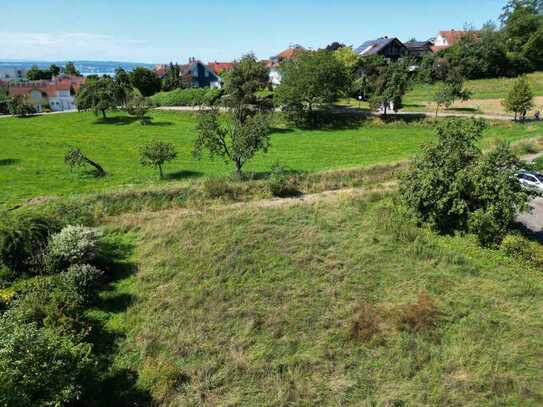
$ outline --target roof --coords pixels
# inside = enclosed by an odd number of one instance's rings
[[[377,54],[386,47],[393,42],[398,41],[396,42],[402,43],[396,38],[383,37],[376,40],[367,41],[360,46],[354,51],[361,56],[368,56]]]
[[[404,45],[408,50],[411,55],[418,56],[422,56],[427,53],[431,52],[431,43],[428,41],[410,41],[405,43],[404,44]]]
[[[215,62],[208,63],[208,68],[214,72],[215,74],[219,75],[223,72],[232,70],[235,67],[236,63],[234,62],[219,62],[215,61]]]
[[[72,91],[77,92],[85,81],[85,77],[69,76],[60,76],[54,78],[50,81],[27,81],[18,83],[10,84],[8,86],[9,95],[13,97],[22,96],[27,96],[34,90],[40,91],[44,97],[48,97],[48,98],[57,96],[57,92],[62,91]]]
[[[432,51],[435,52],[454,46],[460,39],[466,36],[471,33],[476,33],[473,31],[464,31],[462,30],[458,31],[453,29],[453,30],[444,31],[440,31],[437,35],[446,39],[448,44],[449,45],[443,46],[435,46],[437,45],[432,46]]]
[[[288,48],[277,55],[271,58],[273,60],[290,60],[294,58],[306,50],[305,48],[299,45],[295,45]]]

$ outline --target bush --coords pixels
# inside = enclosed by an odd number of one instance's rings
[[[64,270],[70,266],[79,264],[92,263],[98,255],[99,249],[99,235],[95,229],[81,226],[67,226],[59,233],[52,236],[49,242],[47,253],[47,267],[50,272],[56,272]]]
[[[501,251],[509,257],[517,259],[521,259],[527,261],[533,261],[536,257],[533,249],[530,243],[527,239],[522,236],[515,234],[510,234],[505,237],[502,242],[500,247]]]
[[[22,217],[10,217],[0,224],[0,262],[9,269],[12,278],[27,274],[39,274],[42,270],[43,255],[51,235],[59,230],[59,223],[50,219],[38,216],[24,216]]]
[[[156,106],[202,106],[200,105],[211,106],[216,105],[220,99],[223,93],[223,91],[219,89],[199,88],[192,88],[188,89],[177,89],[167,92],[161,92],[151,97],[152,104]]]
[[[223,198],[228,198],[232,200],[235,200],[237,196],[237,191],[226,178],[208,178],[203,182],[204,193],[206,197],[212,199]]]
[[[74,289],[82,303],[86,306],[94,304],[98,299],[98,290],[104,281],[105,273],[93,266],[86,264],[81,265],[73,265],[66,272],[62,273],[59,277],[62,281],[61,285]]]
[[[296,175],[289,173],[288,169],[279,165],[275,165],[272,169],[271,175],[268,181],[268,187],[270,192],[273,196],[280,197],[286,197],[299,195],[300,193],[298,186],[298,180]]]
[[[480,244],[488,246],[499,244],[513,224],[519,211],[527,207],[528,195],[522,188],[514,174],[520,167],[519,160],[512,152],[508,144],[502,143],[494,150],[486,154],[482,153],[478,146],[485,125],[482,121],[459,119],[446,120],[438,126],[438,142],[425,148],[424,153],[413,161],[410,170],[402,177],[400,188],[403,201],[420,222],[426,223],[441,233],[469,232],[478,236]]]
[[[22,324],[6,315],[0,317],[0,381],[0,405],[7,406],[56,406],[75,402],[81,397],[84,383],[91,377],[91,373],[94,363],[92,358],[90,345],[76,342],[68,336],[59,336],[50,330],[38,328],[35,324]]]

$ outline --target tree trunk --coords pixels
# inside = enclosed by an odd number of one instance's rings
[[[101,111],[102,113],[103,118],[105,121],[106,117],[106,111],[104,110]]]
[[[96,169],[97,175],[98,177],[102,177],[106,175],[106,173],[104,169],[97,163],[85,157],[86,162],[90,165]]]
[[[237,177],[241,179],[242,177],[242,165],[240,161],[241,160],[235,160],[236,170]]]
[[[160,179],[164,179],[162,164],[158,164],[159,169]]]
[[[436,121],[438,119],[439,105],[439,103],[436,108],[435,117]]]

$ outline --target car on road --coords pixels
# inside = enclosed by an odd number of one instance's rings
[[[522,171],[517,174],[517,177],[522,185],[527,189],[534,190],[538,192],[543,193],[543,175],[539,173],[535,172]]]

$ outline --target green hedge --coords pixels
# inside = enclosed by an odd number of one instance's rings
[[[199,88],[192,88],[188,89],[178,89],[167,92],[161,92],[151,97],[151,100],[154,106],[187,106],[210,105],[216,104],[222,95],[223,91],[221,89]]]

